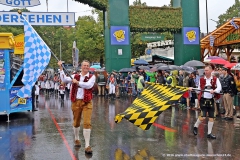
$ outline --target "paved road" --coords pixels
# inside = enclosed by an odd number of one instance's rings
[[[217,140],[210,140],[206,138],[207,130],[207,123],[201,124],[199,128],[199,135],[195,136],[192,133],[193,125],[199,112],[192,110],[182,110],[177,107],[172,107],[162,113],[151,128],[147,131],[144,131],[125,120],[118,124],[115,124],[114,119],[115,115],[125,110],[132,102],[133,98],[129,96],[114,100],[109,100],[103,97],[94,96],[94,106],[92,120],[92,128],[91,142],[93,153],[92,157],[85,155],[83,146],[78,150],[74,149],[72,124],[71,103],[69,99],[62,102],[54,96],[46,97],[41,95],[37,104],[39,110],[35,112],[28,112],[14,113],[10,115],[10,123],[6,122],[7,116],[0,116],[0,160],[68,160],[77,159],[82,160],[86,159],[99,160],[138,160],[187,159],[202,159],[237,160],[240,156],[240,119],[234,117],[234,121],[226,121],[218,117],[214,124],[213,133],[217,135]],[[81,127],[80,132],[80,139],[84,147],[84,143]]]

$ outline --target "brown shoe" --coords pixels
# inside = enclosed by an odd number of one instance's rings
[[[80,140],[75,140],[74,145],[75,143],[74,147],[81,147],[81,145]]]
[[[92,150],[90,146],[89,145],[86,149],[85,147],[85,153],[88,154],[92,154]]]

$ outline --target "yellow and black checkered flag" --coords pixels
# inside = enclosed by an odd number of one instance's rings
[[[184,92],[185,92],[189,89],[188,88],[179,86],[173,87],[169,85],[164,85],[152,83],[149,83],[148,87],[147,87],[143,90],[141,95],[133,101],[132,105],[127,108],[124,112],[119,114],[115,116],[115,122],[118,123],[124,118],[144,130],[148,130],[154,122],[156,119],[161,113],[163,111],[170,107],[171,104],[176,102],[180,99]]]

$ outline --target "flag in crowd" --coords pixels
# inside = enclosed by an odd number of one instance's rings
[[[133,101],[132,105],[127,108],[124,112],[119,114],[115,116],[115,122],[117,123],[121,122],[123,118],[127,119],[130,122],[144,130],[148,130],[160,114],[165,110],[171,106],[171,104],[176,103],[180,99],[184,92],[185,92],[189,89],[188,88],[179,86],[173,87],[169,85],[164,85],[160,84],[150,83],[148,87],[147,87],[143,90],[141,95]]]
[[[28,21],[24,18],[24,42],[25,40],[24,57],[23,69],[24,73],[22,79],[22,81],[24,85],[19,91],[17,95],[22,98],[31,97],[31,94],[32,88],[38,79],[38,78],[43,72],[47,66],[50,60],[51,56],[50,48],[48,47],[42,39],[37,33]]]

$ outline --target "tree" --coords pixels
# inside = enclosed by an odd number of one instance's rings
[[[228,8],[227,12],[222,14],[218,17],[219,19],[217,23],[217,27],[219,27],[234,17],[239,17],[240,15],[240,4],[239,0],[235,0],[235,4]]]
[[[101,58],[103,61],[104,53],[104,45],[103,26],[103,16],[102,12],[95,10],[92,12],[98,14],[98,17],[96,21],[93,16],[85,16],[79,17],[77,22],[76,23],[76,30],[77,44],[77,48],[78,46],[80,52],[80,56],[79,56],[81,60],[85,59],[89,59],[93,62],[95,61],[99,62]]]
[[[141,4],[141,0],[136,0],[133,2],[133,6],[147,6],[146,2],[142,3]]]
[[[173,0],[170,0],[170,2],[169,7],[173,7]]]
[[[103,19],[103,13],[98,10],[92,10],[92,16],[85,16],[79,17],[75,27],[66,28],[59,26],[32,26],[49,47],[54,54],[60,59],[60,40],[61,42],[61,46],[62,60],[68,63],[72,64],[72,51],[73,41],[77,41],[77,46],[79,49],[80,61],[84,59],[88,59],[92,62],[96,62],[102,61],[103,63],[104,57],[104,52]],[[24,33],[23,26],[0,26],[0,32],[11,32],[14,36]],[[49,64],[50,67],[57,67],[57,61],[52,57]],[[18,8],[11,10],[11,11],[15,12],[19,10]],[[20,9],[25,12],[29,12],[29,10],[25,9]],[[93,15],[98,15],[96,20]]]

